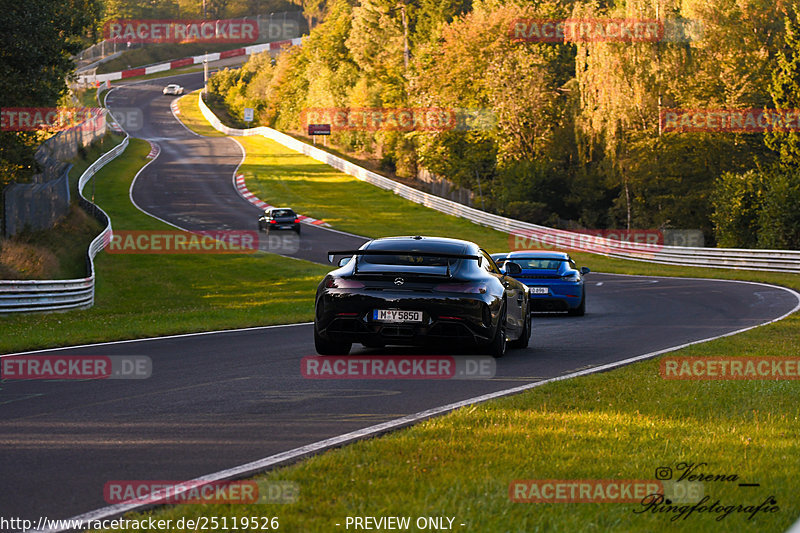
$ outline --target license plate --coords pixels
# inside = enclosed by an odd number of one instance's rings
[[[422,311],[390,310],[377,309],[373,311],[373,320],[382,322],[401,323],[422,323]]]
[[[529,287],[529,290],[530,294],[549,294],[549,289],[546,287]]]
[[[280,229],[290,229],[293,227],[290,225],[282,225],[281,224]]]

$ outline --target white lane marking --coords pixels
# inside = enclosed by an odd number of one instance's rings
[[[199,483],[221,481],[244,478],[263,472],[279,464],[299,459],[332,447],[339,446],[414,424],[426,419],[444,414],[459,408],[523,392],[550,383],[612,369],[694,345],[730,336],[782,320],[800,309],[800,294],[792,289],[756,282],[742,282],[756,284],[785,290],[796,298],[797,304],[792,310],[773,320],[724,334],[637,356],[623,360],[520,386],[480,396],[430,409],[334,437],[273,455],[262,459],[196,478],[176,487],[178,491],[183,486],[188,488]],[[153,504],[126,504],[122,503],[100,508],[66,520],[100,520],[112,518],[134,510],[153,507]],[[686,278],[710,281],[728,281],[739,284],[738,280],[715,280],[700,278]],[[43,530],[54,533],[68,530],[66,528]]]
[[[168,335],[135,339],[128,339],[78,345],[58,347],[6,354],[0,354],[0,358],[37,353],[44,353],[71,349],[113,345],[140,342],[144,342],[157,340],[183,338],[187,337],[211,335],[223,333],[230,333],[289,327],[309,325],[313,325],[313,322],[301,322],[303,323],[281,324],[249,327],[210,331]]]
[[[696,341],[593,368],[506,390],[477,397],[421,412],[388,422],[380,424],[297,448],[237,467],[198,478],[188,483],[194,483],[201,481],[218,481],[243,477],[263,471],[276,464],[301,457],[331,447],[361,439],[424,420],[469,405],[525,391],[548,383],[572,378],[622,366],[694,345],[737,334],[782,320],[800,309],[800,294],[791,289],[759,282],[702,278],[686,278],[663,276],[644,276],[608,273],[605,275],[647,277],[653,277],[663,279],[684,279],[752,284],[785,290],[795,296],[798,302],[794,309],[773,320],[724,334]],[[46,352],[71,348],[115,344],[220,333],[301,325],[314,323],[280,325],[196,333],[141,339],[135,339],[18,353],[20,354]],[[70,520],[90,520],[108,518],[148,505],[125,504],[116,504],[74,517]],[[321,228],[335,232],[360,237],[352,234],[328,228]],[[156,217],[139,208],[142,212],[171,225],[170,223]],[[52,529],[47,531],[59,532],[67,529]],[[134,182],[143,169],[145,165],[134,178]],[[17,354],[7,354],[0,357],[6,357]],[[793,532],[800,527],[792,527]],[[130,188],[132,194],[133,182]]]
[[[604,282],[598,282],[597,281],[596,286],[598,286],[598,287],[603,285]]]
[[[137,204],[133,198],[133,192],[136,181],[141,173],[148,165],[156,160],[157,156],[140,169],[134,177],[129,188],[129,198],[134,207],[143,213],[151,217],[177,229],[184,231],[191,232],[190,230],[168,221],[149,212]],[[232,177],[234,189],[236,176],[239,168],[243,163],[246,157],[246,152],[243,146],[234,138],[229,136],[224,136],[237,144],[242,152],[242,158],[233,173]],[[370,238],[316,225],[315,227],[340,234],[367,240],[371,240]],[[176,121],[192,134],[199,137],[206,137],[190,130],[175,114],[170,104],[171,112]],[[293,259],[304,260],[295,256],[279,254],[274,254]],[[106,93],[105,99],[112,91],[125,86],[120,86],[113,88]]]
[[[157,159],[160,154],[160,152],[153,158],[149,160],[145,165],[141,167],[134,177],[129,188],[129,198],[134,207],[143,213],[178,229],[183,229],[178,226],[149,213],[140,207],[133,199],[133,189],[137,179],[144,170]],[[106,92],[104,96],[104,107],[108,107],[107,103],[109,95],[114,91],[124,87],[124,85],[116,86]],[[27,352],[31,354],[36,352]]]
[[[193,135],[200,137],[204,137],[196,132],[192,130],[182,122],[178,116],[175,111],[175,107],[177,107],[177,103],[182,97],[175,97],[170,104],[170,109],[173,116],[178,123],[187,131]]]
[[[161,154],[160,150],[159,153],[145,165],[141,167],[134,177],[129,188],[129,197],[130,201],[134,207],[143,213],[153,218],[173,227],[187,232],[188,230],[161,218],[145,210],[136,203],[133,197],[133,191],[137,180],[141,173],[151,164],[156,161]]]
[[[138,137],[141,139],[152,142],[156,142],[171,141],[178,140],[177,138],[171,137]]]

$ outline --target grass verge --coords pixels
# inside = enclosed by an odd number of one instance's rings
[[[261,136],[235,137],[246,150],[246,158],[239,170],[244,174],[249,191],[272,205],[287,205],[305,215],[326,221],[337,229],[374,238],[387,236],[423,234],[465,239],[479,243],[492,254],[520,248],[515,236],[410,202],[394,194],[364,182]],[[620,259],[577,251],[569,253],[579,264],[587,265],[594,271],[610,273],[761,281],[786,286],[788,280],[798,277],[780,273],[743,271],[728,269],[695,268]],[[180,99],[181,120],[193,131],[201,135],[224,136],[208,123],[199,111],[196,92]]]
[[[726,530],[746,532],[784,532],[800,513],[798,464],[796,458],[800,452],[800,387],[797,382],[734,382],[667,381],[660,378],[658,359],[638,363],[610,372],[548,384],[522,394],[466,408],[377,439],[366,440],[254,478],[263,489],[276,482],[294,482],[300,491],[296,503],[280,505],[187,505],[166,507],[128,518],[184,519],[213,516],[241,520],[246,517],[277,516],[283,531],[322,532],[344,530],[347,517],[372,516],[444,516],[454,518],[455,530],[489,532],[567,532],[604,531],[627,532],[680,531],[699,533]],[[701,464],[698,472],[738,476],[738,481],[703,482],[703,493],[722,506],[757,506],[771,497],[777,510],[771,513],[716,512],[694,512],[684,518],[675,512],[655,512],[638,503],[512,503],[508,491],[513,480],[654,479],[658,467],[670,467],[678,477],[680,462]],[[800,351],[797,329],[800,321],[796,316],[781,323],[682,350],[671,355],[784,355]],[[760,487],[739,487],[742,482],[759,483]]]
[[[215,137],[224,137],[224,134],[214,129],[203,116],[197,103],[198,97],[200,90],[181,96],[178,102],[178,108],[180,113],[179,118],[189,129],[201,135]]]
[[[261,136],[236,137],[245,149],[247,156],[240,170],[244,175],[249,190],[263,200],[273,205],[287,205],[305,215],[324,220],[337,229],[374,238],[387,236],[423,234],[464,239],[480,243],[489,253],[502,252],[517,248],[516,237],[494,229],[475,224],[465,219],[444,214],[421,205],[410,202],[394,194],[364,182]],[[579,264],[588,265],[592,270],[611,273],[749,280],[755,279],[786,286],[787,275],[779,273],[757,273],[725,269],[691,268],[612,258],[583,252],[569,252]],[[189,97],[181,100],[183,118],[191,117],[190,127],[202,135],[211,128],[197,109],[196,101]]]
[[[314,290],[327,267],[262,253],[230,255],[194,254],[189,255],[143,254],[110,254],[102,251],[97,257],[97,289],[95,305],[92,309],[54,314],[4,316],[0,321],[0,353],[39,348],[177,333],[305,321],[312,319]],[[110,216],[115,230],[172,230],[172,228],[135,209],[129,201],[128,192],[132,178],[145,163],[149,144],[133,138],[125,153],[104,167],[96,176],[95,200]]]
[[[36,231],[25,231],[10,239],[0,239],[0,279],[74,279],[87,276],[86,254],[89,244],[102,228],[98,222],[81,209],[78,203],[77,179],[95,159],[121,141],[122,137],[113,135],[107,135],[88,147],[69,163],[74,164],[69,173],[70,193],[72,200],[69,213],[50,230]]]
[[[39,231],[25,231],[9,239],[0,239],[0,279],[37,280],[64,279],[75,279],[87,277],[86,253],[90,243],[101,229],[100,224],[77,205],[72,204],[68,213],[51,229]]]
[[[459,410],[378,439],[365,440],[255,478],[261,487],[277,481],[292,481],[300,488],[297,502],[284,505],[190,505],[166,507],[128,518],[186,519],[212,516],[226,520],[276,516],[284,531],[346,531],[347,517],[410,517],[413,525],[418,517],[453,517],[454,530],[490,532],[525,531],[715,532],[721,530],[783,533],[800,513],[800,478],[797,457],[800,451],[800,384],[796,381],[670,381],[660,378],[658,357],[609,372],[548,384],[521,394]],[[401,200],[261,138],[240,138],[249,153],[243,167],[250,189],[270,203],[288,204],[309,215],[325,219],[342,229],[372,236],[413,232],[419,228],[436,228],[436,234],[472,238],[494,251],[508,250],[508,235],[421,208],[415,211]],[[671,467],[677,478],[681,462],[699,465],[697,472],[725,475],[730,481],[703,481],[707,509],[718,499],[721,510],[713,512],[675,506],[675,510],[656,512],[638,503],[511,503],[508,491],[513,480],[654,479],[659,467]],[[793,356],[800,353],[800,317],[795,314],[780,322],[670,353],[674,356]],[[726,278],[770,282],[800,290],[800,275],[675,267],[575,254],[599,271]],[[740,512],[737,506],[754,508],[767,501],[772,512]],[[758,483],[759,487],[741,487],[738,483]]]

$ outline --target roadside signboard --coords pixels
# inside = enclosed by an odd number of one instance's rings
[[[315,135],[331,135],[331,124],[308,124],[308,135],[312,136]]]

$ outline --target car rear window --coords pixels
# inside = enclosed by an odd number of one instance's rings
[[[524,269],[558,270],[565,260],[548,258],[520,258],[510,257],[505,260],[517,263]]]
[[[449,265],[453,268],[458,265],[461,259],[423,255],[415,255],[414,252],[419,251],[428,254],[433,253],[456,254],[462,254],[466,253],[463,246],[459,245],[444,245],[436,247],[428,246],[418,248],[420,249],[413,248],[408,245],[402,246],[392,243],[392,246],[371,247],[370,250],[379,250],[392,251],[393,248],[397,249],[398,253],[389,255],[371,255],[367,254],[361,256],[361,262],[370,264],[389,265],[422,266],[438,266],[443,267]]]
[[[385,265],[427,266],[447,266],[448,262],[452,268],[461,260],[453,258],[434,257],[409,254],[399,254],[397,255],[363,255],[360,260],[365,263]]]
[[[277,217],[291,217],[295,216],[295,213],[291,210],[284,209],[282,210],[275,210],[272,212],[272,216]]]

